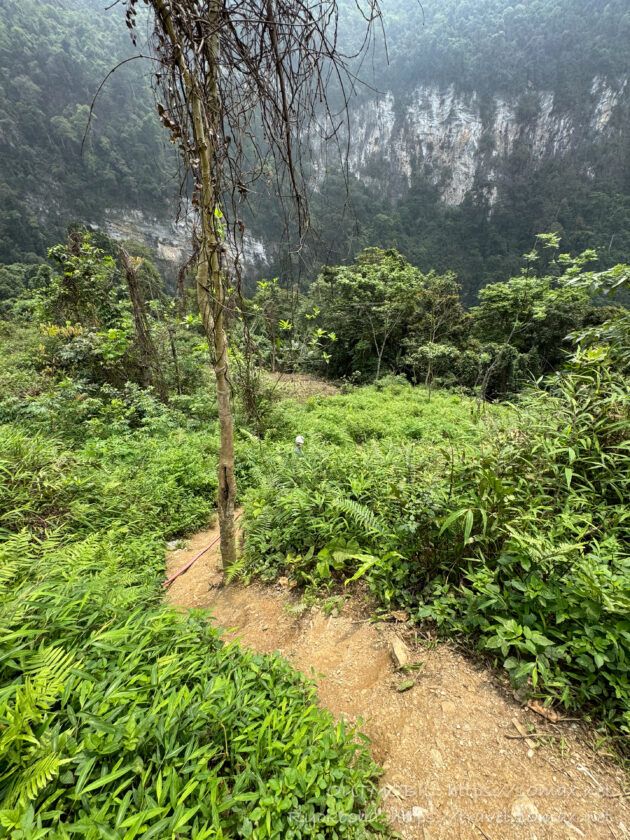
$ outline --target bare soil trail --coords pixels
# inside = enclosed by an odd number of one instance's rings
[[[630,796],[626,775],[607,756],[594,752],[595,734],[575,720],[553,723],[521,706],[491,670],[469,659],[448,644],[418,638],[405,624],[393,622],[370,623],[370,610],[358,594],[345,602],[339,615],[326,615],[320,604],[303,610],[299,594],[287,585],[223,585],[218,543],[170,586],[167,597],[175,607],[212,609],[216,623],[260,653],[277,651],[296,667],[316,680],[321,704],[353,724],[362,719],[361,729],[370,738],[373,757],[385,770],[381,780],[383,803],[394,829],[405,839],[426,840],[630,840]],[[216,537],[216,529],[195,534],[185,548],[170,552],[167,573],[172,574]],[[392,637],[404,639],[411,664],[420,667],[403,672],[395,670],[391,654]],[[411,679],[416,683],[409,690],[398,692],[399,685]],[[531,735],[532,744],[522,735],[532,729],[541,736]]]

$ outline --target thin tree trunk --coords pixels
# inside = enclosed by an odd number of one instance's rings
[[[276,339],[274,322],[271,318],[267,320],[267,325],[270,337],[271,349],[271,372],[275,374],[276,368]]]
[[[387,339],[387,334],[386,334],[381,347],[379,348],[373,321],[370,315],[368,313],[368,318],[372,332],[375,349],[377,353],[377,367],[375,379],[375,382],[379,380],[383,353],[384,353],[385,346]]]
[[[218,477],[218,512],[222,561],[225,569],[236,561],[234,515],[236,488],[234,469],[234,438],[228,375],[228,349],[223,320],[224,291],[220,273],[218,254],[218,243],[215,232],[210,231],[209,236],[203,235],[204,242],[202,246],[202,257],[199,262],[197,278],[197,296],[203,325],[207,336],[214,346],[215,372],[220,433],[220,443]]]
[[[175,379],[176,387],[178,395],[182,395],[182,388],[178,357],[174,334],[171,324],[165,319],[165,323],[168,335],[174,367]]]
[[[218,513],[222,561],[224,569],[236,562],[234,517],[236,486],[234,471],[234,437],[228,374],[228,349],[224,323],[225,292],[222,280],[219,253],[221,245],[215,212],[221,202],[215,143],[219,133],[220,108],[217,85],[218,61],[218,39],[215,27],[205,46],[208,70],[204,89],[199,89],[187,65],[171,16],[171,7],[163,0],[152,0],[152,5],[159,15],[174,49],[192,113],[194,136],[199,157],[201,180],[201,236],[197,275],[197,298],[203,326],[210,345],[214,347],[214,363],[220,431],[220,443],[218,477]],[[204,103],[210,104],[204,110]]]
[[[225,332],[224,317],[225,292],[219,259],[220,239],[215,211],[219,204],[219,181],[216,169],[216,151],[214,145],[219,134],[220,110],[217,89],[218,57],[218,38],[215,30],[207,47],[209,54],[207,87],[206,91],[210,104],[207,132],[203,120],[201,103],[198,95],[193,99],[193,119],[197,128],[202,176],[202,255],[197,276],[197,298],[206,335],[214,343],[214,360],[220,433],[220,443],[218,477],[218,513],[223,568],[227,568],[236,562],[236,549],[234,519],[236,488],[234,469],[234,435],[228,372],[228,346]]]
[[[377,367],[375,381],[379,380],[383,354],[385,345],[384,344],[379,353],[377,349]]]
[[[154,386],[162,402],[168,402],[168,392],[155,346],[151,337],[150,328],[144,299],[137,280],[136,269],[129,254],[124,248],[120,248],[119,252],[124,269],[131,303],[140,356],[143,383],[144,387]]]

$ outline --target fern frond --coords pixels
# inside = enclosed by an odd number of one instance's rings
[[[38,758],[20,774],[14,777],[10,791],[4,801],[8,804],[22,804],[34,800],[43,789],[57,777],[59,769],[63,762],[59,753],[52,752]]]
[[[12,560],[5,560],[3,564],[0,567],[0,595],[5,593],[2,592],[8,583],[12,581],[21,565],[16,559]]]
[[[24,672],[28,682],[32,685],[37,705],[46,709],[62,690],[72,668],[76,663],[76,658],[59,647],[50,647],[46,648],[42,646],[37,652],[31,655],[24,665]]]
[[[247,558],[242,555],[227,569],[226,576],[226,584],[230,584],[235,579],[242,577],[243,570],[247,564]]]
[[[383,535],[387,532],[386,524],[378,517],[366,506],[352,499],[337,499],[333,501],[333,506],[350,517],[355,524],[358,525],[368,532],[377,535]]]

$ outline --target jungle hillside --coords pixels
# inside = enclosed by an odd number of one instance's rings
[[[0,1],[0,837],[28,839],[319,840],[499,840],[630,837],[630,315],[628,10],[622,0],[507,3],[316,0],[126,0],[105,8],[99,0]]]

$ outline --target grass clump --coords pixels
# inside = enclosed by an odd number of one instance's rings
[[[446,393],[436,393],[428,403],[425,390],[394,386],[378,389],[371,387],[343,396],[286,407],[294,430],[305,429],[306,445],[303,457],[272,444],[263,449],[264,467],[245,497],[245,569],[270,578],[289,572],[309,584],[332,583],[369,570],[368,580],[387,608],[403,597],[416,600],[446,554],[434,524],[448,509],[455,458],[471,457],[486,436],[509,424],[509,411],[493,407],[482,419],[475,415],[475,401]],[[379,434],[353,440],[349,430],[373,426],[380,423]],[[421,424],[423,440],[418,441],[409,422]]]
[[[283,403],[282,420],[277,430],[270,437],[277,440],[293,432],[303,434],[309,441],[343,447],[373,440],[396,441],[417,441],[429,447],[448,442],[461,442],[479,440],[484,428],[475,421],[476,405],[474,400],[444,391],[434,393],[428,402],[426,389],[397,384],[391,385],[378,384],[354,390],[350,393],[327,397],[319,396],[309,398],[305,404],[290,400]],[[492,407],[491,414],[499,416],[503,413],[499,407]]]

